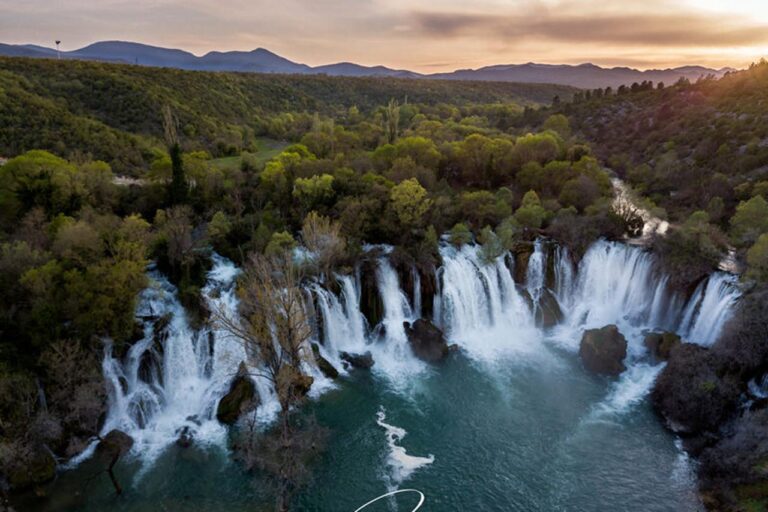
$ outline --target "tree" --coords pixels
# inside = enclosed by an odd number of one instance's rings
[[[466,244],[471,243],[473,238],[471,232],[465,223],[456,223],[450,231],[449,235],[449,239],[452,244],[458,248]]]
[[[305,246],[315,257],[317,263],[321,271],[326,272],[330,271],[336,261],[342,257],[346,248],[346,240],[341,234],[341,227],[340,223],[331,221],[330,218],[322,216],[313,211],[308,214],[303,223],[301,234]]]
[[[300,203],[304,211],[311,210],[324,206],[331,201],[334,195],[334,191],[333,187],[334,177],[329,174],[324,174],[320,175],[315,175],[309,178],[298,178],[295,180],[292,194]]]
[[[530,229],[540,229],[547,215],[546,211],[542,206],[539,198],[535,191],[531,190],[524,195],[521,206],[515,213],[514,216],[518,223],[525,228]]]
[[[571,134],[571,130],[568,118],[562,114],[554,114],[545,121],[541,127],[545,130],[551,130],[559,134],[564,139],[568,139]]]
[[[393,208],[401,224],[406,227],[410,228],[419,227],[425,214],[429,209],[431,205],[431,201],[427,196],[427,192],[414,177],[402,182],[391,189],[390,193],[390,197]]]
[[[731,219],[731,233],[734,239],[734,242],[742,246],[746,246],[755,243],[761,234],[768,232],[768,203],[762,196],[758,195],[746,201],[740,202],[733,217]]]
[[[169,200],[172,205],[179,204],[186,202],[188,189],[182,158],[182,153],[177,131],[178,131],[178,120],[174,115],[169,105],[165,105],[162,111],[164,136],[170,157],[172,170],[172,178],[169,190]]]
[[[384,129],[387,143],[392,144],[397,140],[400,120],[400,108],[398,102],[393,97],[384,110]]]
[[[747,275],[752,278],[762,282],[768,282],[768,234],[762,234],[753,246],[748,250],[747,255],[748,270]]]
[[[276,511],[282,512],[287,510],[292,497],[306,476],[305,458],[308,450],[293,418],[296,405],[303,401],[313,382],[313,378],[302,373],[302,363],[312,357],[308,341],[311,335],[310,325],[305,313],[300,270],[293,262],[290,252],[286,251],[265,257],[255,252],[250,256],[238,285],[239,308],[236,315],[222,308],[214,312],[215,322],[234,339],[243,344],[250,359],[250,365],[257,370],[256,377],[268,380],[275,390],[280,406],[277,431],[258,440],[256,433],[244,441],[248,446],[238,448],[252,450],[254,442],[262,449],[251,451],[257,454],[254,464],[268,472],[276,487]]]
[[[282,231],[273,233],[264,251],[265,255],[269,257],[275,257],[281,254],[291,252],[296,246],[296,242],[292,235],[287,231]]]

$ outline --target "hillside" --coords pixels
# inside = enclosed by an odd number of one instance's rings
[[[665,209],[675,221],[682,221],[695,210],[706,210],[717,224],[727,219],[739,201],[752,197],[756,184],[768,181],[768,64],[761,63],[744,72],[730,74],[722,79],[680,84],[660,89],[647,84],[606,96],[603,91],[592,91],[588,94],[579,94],[572,103],[558,107],[570,117],[572,125],[591,142],[596,153],[634,187]]]
[[[353,106],[366,113],[382,107],[391,99],[433,106],[450,103],[453,108],[478,104],[516,103],[522,106],[546,103],[554,97],[569,98],[576,90],[563,86],[533,84],[458,82],[371,77],[347,77],[197,72],[84,61],[59,61],[47,59],[0,58],[0,116],[4,123],[0,131],[0,156],[12,156],[31,149],[48,149],[62,156],[69,156],[74,152],[85,153],[110,162],[118,173],[146,165],[152,158],[151,151],[161,133],[160,110],[167,103],[174,108],[189,145],[221,154],[247,148],[255,135],[263,134],[290,139],[290,125],[300,119],[288,113],[342,116]]]

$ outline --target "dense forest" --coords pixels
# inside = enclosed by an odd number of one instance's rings
[[[747,264],[744,283],[759,292],[768,275],[768,63],[718,80],[582,92],[561,86],[190,72],[108,64],[0,58],[0,154],[8,159],[0,168],[0,367],[0,470],[13,490],[28,489],[51,479],[57,462],[79,453],[98,432],[106,405],[99,362],[104,338],[123,351],[139,336],[134,316],[137,295],[146,285],[145,267],[152,260],[178,285],[182,302],[197,322],[207,322],[211,313],[203,307],[199,292],[212,250],[245,265],[253,255],[280,256],[301,245],[318,255],[309,272],[319,276],[354,263],[366,243],[391,244],[397,257],[427,271],[438,266],[440,237],[458,246],[477,241],[490,261],[506,250],[518,251],[540,235],[551,237],[570,248],[576,259],[597,238],[621,239],[637,231],[638,212],[613,208],[613,171],[634,189],[639,204],[672,223],[671,232],[653,243],[681,289],[690,289],[714,269],[731,246]],[[715,373],[728,381],[728,393],[740,386],[707,355]],[[728,411],[736,398],[723,395]]]
[[[30,59],[0,58],[0,84],[3,95],[0,110],[4,125],[0,137],[0,155],[14,155],[30,149],[50,150],[63,157],[82,155],[108,162],[116,173],[137,174],[156,158],[155,150],[162,137],[160,110],[165,105],[171,105],[185,136],[185,150],[204,149],[214,156],[235,155],[243,150],[252,151],[257,147],[256,136],[263,135],[279,139],[296,140],[309,130],[315,113],[349,124],[355,124],[392,99],[427,106],[444,117],[452,117],[454,108],[485,104],[491,110],[489,120],[496,128],[507,129],[518,107],[509,108],[511,104],[522,106],[548,102],[556,94],[568,99],[575,92],[574,88],[554,85],[457,82],[426,80],[359,78],[238,73],[187,72],[177,70],[85,62],[58,62]],[[359,133],[368,148],[376,143],[378,126],[359,126]]]

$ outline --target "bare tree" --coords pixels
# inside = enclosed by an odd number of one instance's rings
[[[292,497],[307,472],[304,465],[305,449],[313,446],[313,442],[307,443],[305,435],[296,429],[292,417],[293,408],[304,399],[313,381],[312,377],[302,374],[301,364],[310,354],[307,347],[311,329],[304,307],[304,299],[301,287],[301,271],[293,262],[289,251],[270,257],[255,253],[251,255],[245,267],[239,286],[240,307],[236,315],[221,308],[212,313],[217,326],[244,345],[253,367],[261,369],[256,376],[268,379],[275,388],[280,405],[278,428],[275,436],[266,436],[255,442],[252,427],[241,451],[246,451],[250,464],[266,470],[273,476],[277,490],[276,511],[286,511]],[[258,443],[260,450],[253,450],[253,442]]]
[[[336,261],[343,256],[346,246],[346,241],[341,232],[341,226],[339,222],[332,222],[329,217],[322,216],[313,211],[308,214],[303,222],[301,234],[304,244],[308,250],[312,252],[315,256],[320,272],[326,273],[331,269]]]

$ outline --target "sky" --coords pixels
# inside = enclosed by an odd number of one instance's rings
[[[576,64],[590,62],[605,66],[629,66],[644,69],[693,64],[742,67],[768,54],[768,0],[599,0],[169,0],[0,0],[0,42],[15,44],[29,43],[51,46],[60,38],[62,50],[72,50],[100,40],[124,40],[187,50],[200,55],[212,50],[251,50],[261,46],[297,62],[315,65],[346,61],[367,65],[380,65],[429,73],[499,64],[534,62]]]

